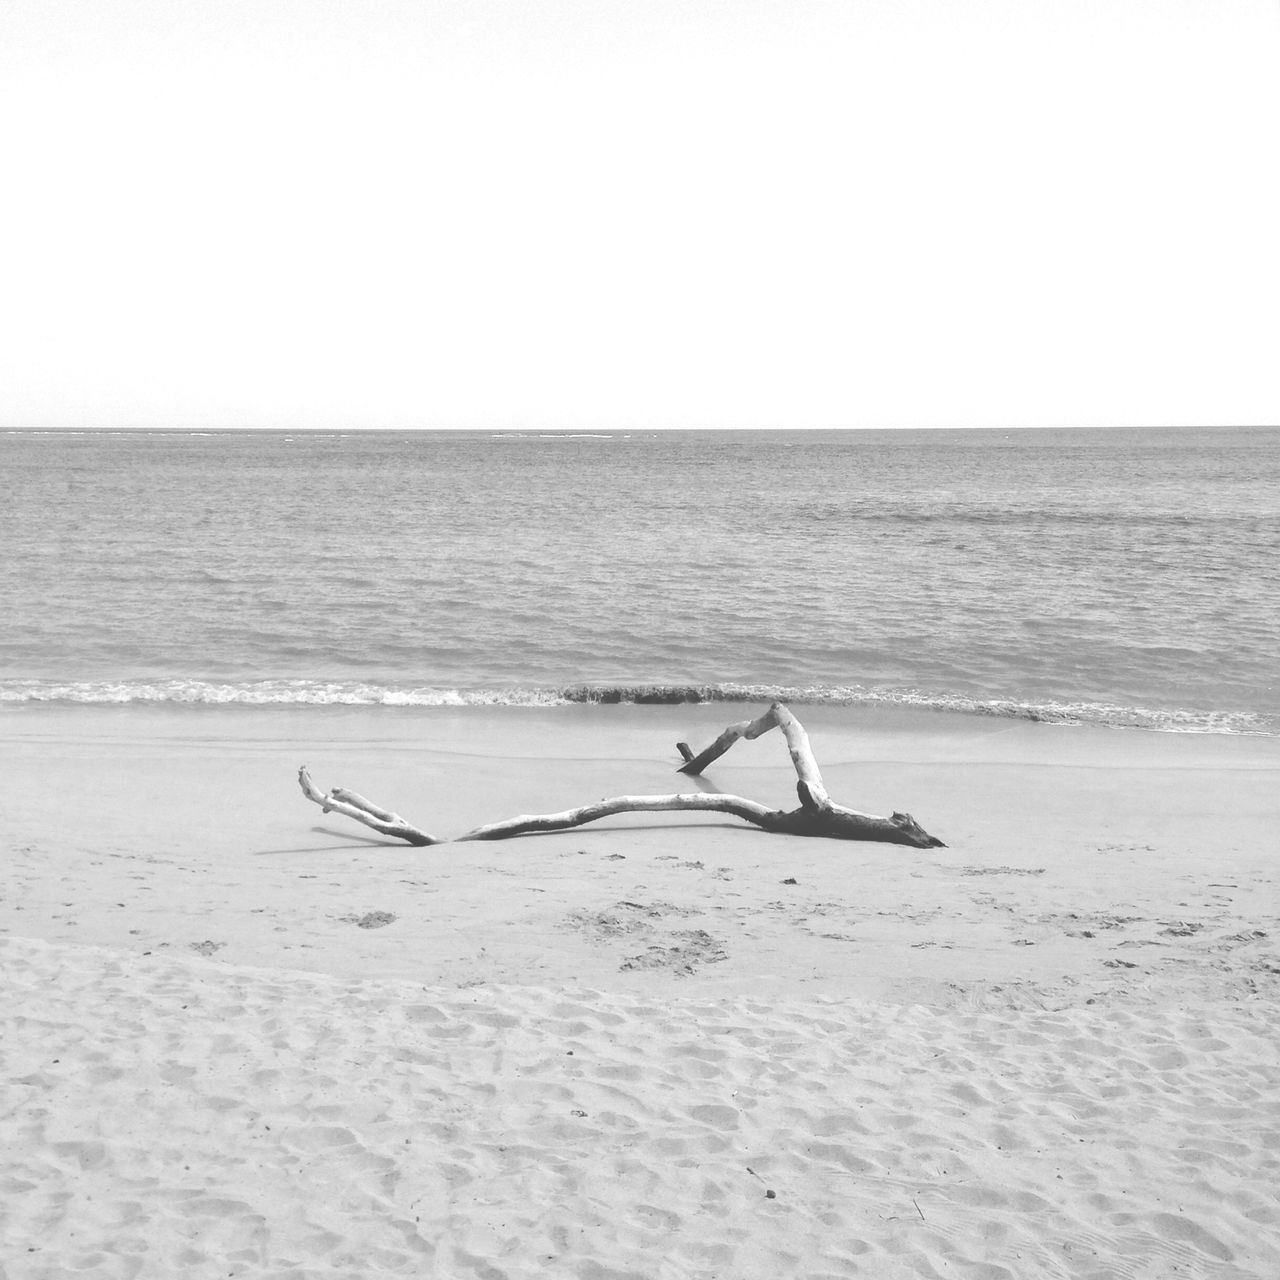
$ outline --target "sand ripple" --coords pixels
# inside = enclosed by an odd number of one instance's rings
[[[1280,1276],[1280,1036],[1264,1003],[1029,1011],[908,1009],[842,1001],[678,1000],[512,986],[447,989],[235,967],[190,956],[144,957],[14,938],[2,941],[4,1091],[0,1140],[0,1251],[8,1280],[69,1277],[376,1276],[577,1277],[583,1280],[785,1277],[1199,1277],[1216,1280]]]

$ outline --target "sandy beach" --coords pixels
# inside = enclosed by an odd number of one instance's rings
[[[20,707],[0,718],[0,952],[4,972],[0,1272],[8,1280],[62,1277],[571,1276],[587,1280],[772,1277],[1271,1277],[1280,1273],[1280,870],[1280,739],[1081,728],[929,713],[800,708],[833,799],[874,813],[907,810],[948,845],[934,851],[769,835],[715,816],[629,815],[570,832],[505,842],[408,848],[306,803],[294,778],[305,762],[321,787],[348,785],[442,837],[506,816],[558,810],[607,795],[677,791],[675,740],[703,744],[743,711],[724,706],[405,709]],[[795,781],[779,734],[739,745],[707,774],[719,789],[790,807]]]

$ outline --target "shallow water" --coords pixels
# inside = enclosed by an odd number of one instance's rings
[[[0,700],[446,703],[642,696],[674,700],[777,695],[813,702],[894,702],[1155,727],[1275,732],[1280,723],[1280,430],[1119,430],[1001,432],[811,432],[542,435],[455,433],[0,433]]]

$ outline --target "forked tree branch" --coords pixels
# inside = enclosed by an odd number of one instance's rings
[[[922,848],[943,847],[943,842],[925,832],[908,814],[894,813],[887,818],[867,814],[835,804],[828,797],[804,727],[785,706],[776,702],[759,718],[730,726],[705,750],[696,756],[685,743],[676,744],[685,762],[677,772],[696,776],[741,738],[754,739],[776,727],[782,731],[797,774],[798,810],[771,810],[753,801],[726,794],[706,793],[614,797],[556,814],[523,816],[483,826],[456,838],[461,841],[502,839],[520,835],[571,829],[618,813],[691,810],[731,813],[767,831],[845,839],[890,842]],[[353,792],[339,788],[322,794],[303,766],[298,775],[304,795],[327,811],[339,812],[377,831],[415,845],[429,845],[443,842]]]
[[[326,794],[321,792],[312,781],[306,766],[299,768],[299,784],[305,796],[322,807],[323,811],[340,813],[379,832],[405,841],[416,846],[425,846],[446,842],[416,828],[397,815],[374,804],[358,794],[342,788],[336,788]]]

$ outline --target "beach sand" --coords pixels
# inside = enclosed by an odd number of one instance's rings
[[[321,787],[348,785],[440,836],[518,813],[555,811],[607,795],[695,789],[674,774],[677,738],[699,746],[753,707],[445,709],[19,707],[0,718],[0,929],[4,1095],[0,1124],[0,1274],[7,1280],[62,1277],[567,1276],[588,1280],[781,1277],[1273,1277],[1280,1274],[1280,740],[1090,729],[926,713],[800,708],[833,799],[872,812],[908,811],[949,847],[928,851],[770,835],[713,815],[629,815],[555,836],[410,849],[305,802],[294,777],[305,762]],[[790,808],[795,781],[780,734],[737,745],[707,776],[721,789]]]

